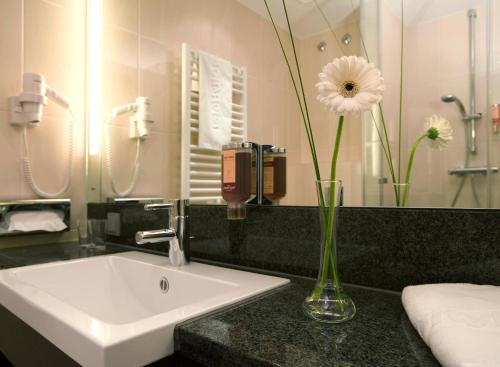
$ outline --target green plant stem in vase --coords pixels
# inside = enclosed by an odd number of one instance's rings
[[[410,153],[405,179],[406,183],[401,203],[403,208],[407,206],[409,192],[409,188],[415,154],[420,143],[425,139],[429,139],[432,147],[441,150],[447,146],[448,142],[452,140],[453,129],[452,131],[451,126],[449,121],[438,115],[433,115],[426,119],[424,127],[425,132],[415,142]]]
[[[337,271],[336,252],[338,220],[336,220],[336,214],[342,193],[342,182],[336,179],[336,169],[340,144],[344,121],[344,116],[340,116],[337,131],[335,145],[332,160],[330,180],[318,180],[316,183],[317,187],[321,234],[320,233],[321,249],[320,267],[317,281],[311,294],[304,300],[303,305],[304,312],[309,316],[319,321],[333,323],[337,323],[350,320],[354,317],[356,310],[354,303],[350,297],[345,293],[341,286],[340,279]],[[324,196],[329,199],[321,203]]]
[[[336,113],[339,117],[337,130],[331,164],[330,180],[321,180],[319,167],[319,163],[306,95],[293,35],[289,19],[285,0],[282,0],[283,9],[287,22],[293,58],[288,56],[267,1],[263,0],[270,18],[289,72],[309,144],[317,184],[318,204],[320,216],[321,241],[320,266],[317,282],[311,294],[303,303],[303,308],[306,314],[316,320],[327,322],[341,322],[349,320],[354,316],[356,309],[353,302],[347,294],[343,291],[337,269],[336,253],[338,221],[336,217],[336,212],[341,194],[341,185],[337,178],[337,164],[344,122],[344,116],[353,113],[359,113],[371,110],[372,106],[382,100],[382,94],[384,90],[383,79],[378,69],[363,58],[355,56],[346,56],[334,59],[331,63],[324,66],[319,76],[320,81],[316,85],[319,92],[317,99],[326,107],[327,111]]]

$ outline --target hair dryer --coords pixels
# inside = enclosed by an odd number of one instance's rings
[[[69,102],[63,97],[57,93],[49,86],[45,83],[45,79],[43,75],[34,73],[25,73],[23,76],[23,89],[19,96],[14,96],[9,98],[10,108],[10,122],[14,125],[27,125],[31,123],[35,124],[41,121],[43,113],[43,106],[47,104],[47,97],[60,106],[65,109],[70,109]]]
[[[116,194],[120,197],[128,196],[133,190],[137,181],[140,164],[140,151],[141,141],[147,138],[149,133],[148,124],[154,123],[151,111],[151,100],[147,97],[137,97],[134,103],[124,105],[113,108],[108,119],[108,124],[113,119],[120,115],[130,112],[132,112],[132,116],[130,118],[130,139],[136,139],[136,153],[132,179],[129,186],[124,190],[119,190],[114,179],[109,131],[109,127],[106,127],[105,132],[105,156],[108,170],[108,174],[112,190]]]
[[[43,75],[34,73],[24,73],[23,80],[22,91],[19,96],[9,97],[10,123],[15,126],[19,126],[23,128],[23,141],[24,155],[23,160],[25,179],[32,189],[39,197],[46,198],[57,198],[66,192],[69,188],[71,184],[72,172],[73,150],[73,123],[74,117],[68,101],[46,84]],[[29,146],[27,134],[27,126],[36,126],[42,120],[43,112],[43,106],[47,104],[47,99],[51,100],[63,108],[69,111],[71,118],[68,131],[69,137],[68,171],[65,183],[62,189],[56,192],[47,192],[43,190],[36,184],[29,155]]]

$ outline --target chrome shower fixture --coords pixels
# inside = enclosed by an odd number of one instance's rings
[[[453,95],[445,95],[441,97],[442,101],[446,103],[456,103],[461,113],[463,122],[467,123],[466,128],[466,136],[467,148],[471,153],[476,154],[477,152],[476,136],[476,132],[474,122],[481,119],[481,113],[476,113],[468,114],[462,102],[457,96]]]
[[[326,42],[322,41],[319,43],[318,43],[317,47],[318,51],[322,52],[326,51],[327,47],[327,46]]]
[[[343,44],[347,46],[348,45],[352,42],[352,36],[348,33],[347,33],[342,36],[341,41]]]
[[[466,112],[464,105],[458,97],[454,95],[445,95],[441,97],[441,100],[446,103],[451,103],[455,102],[457,105],[462,115],[462,119],[465,119],[467,115]]]

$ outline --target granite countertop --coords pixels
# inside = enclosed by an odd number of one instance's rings
[[[9,248],[0,250],[0,269],[46,263],[54,261],[69,260],[89,257],[109,254],[131,250],[118,245],[106,244],[103,249],[99,248],[83,248],[76,242],[67,242],[65,243],[59,243],[44,245],[37,245]]]
[[[254,301],[178,325],[176,329],[176,346],[183,356],[207,366],[315,366],[343,366],[347,367],[378,366],[391,367],[410,366],[431,367],[440,366],[410,323],[403,309],[399,293],[374,290],[353,286],[346,286],[345,289],[355,302],[357,310],[354,320],[340,324],[324,324],[310,320],[302,313],[301,302],[308,295],[314,284],[313,280],[298,278],[291,278],[291,284],[277,291]]]
[[[342,324],[323,324],[310,320],[302,313],[301,303],[315,284],[313,279],[291,277],[291,284],[271,293],[220,311],[216,313],[180,324],[176,328],[176,348],[181,355],[207,366],[316,366],[339,366],[351,367],[376,366],[435,367],[439,365],[410,323],[403,309],[399,293],[382,291],[347,285],[346,290],[356,303],[357,313],[354,319]],[[104,250],[83,249],[76,242],[0,250],[0,268],[14,267],[101,255],[131,250],[121,246],[108,244]]]

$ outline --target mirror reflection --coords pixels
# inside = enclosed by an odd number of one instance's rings
[[[194,204],[225,204],[222,159],[224,145],[251,142],[250,202],[280,205],[316,205],[315,170],[298,100],[278,38],[263,0],[94,0],[51,3],[39,0],[7,7],[1,12],[14,21],[2,34],[3,59],[0,110],[3,155],[0,197],[2,202],[46,198],[71,198],[72,224],[84,214],[84,203],[118,198],[190,198]],[[408,192],[406,206],[482,208],[500,207],[498,132],[500,121],[498,22],[500,3],[496,0],[405,0],[366,1],[319,0],[315,1],[285,0],[290,30],[281,0],[266,0],[297,82],[296,55],[303,84],[296,84],[299,94],[306,97],[321,178],[329,178],[339,116],[317,101],[319,77],[322,68],[336,58],[353,55],[366,58],[381,71],[385,86],[381,108],[375,104],[370,112],[346,115],[337,168],[337,177],[343,181],[343,201],[346,206],[401,206],[406,187]],[[429,138],[421,140],[412,157],[412,147],[426,131],[426,123],[437,123],[448,120],[450,138],[436,150]],[[409,184],[407,179],[408,163],[413,157]],[[287,160],[280,172],[277,158]]]
[[[103,113],[109,115],[103,129],[105,154],[102,160],[102,199],[119,196],[144,197],[190,197],[194,203],[224,203],[221,191],[221,151],[224,144],[246,141],[286,149],[286,196],[280,200],[280,205],[316,205],[314,170],[307,138],[290,74],[264,2],[256,1],[105,1],[104,5],[103,34]],[[407,202],[409,206],[489,207],[495,205],[495,182],[498,169],[495,154],[495,109],[487,94],[487,83],[493,76],[488,67],[488,17],[493,15],[487,1],[406,1],[402,10],[400,0],[378,2],[308,1],[286,1],[294,41],[292,46],[282,1],[267,1],[287,55],[292,56],[295,47],[314,136],[321,176],[328,177],[338,118],[316,101],[318,74],[324,65],[343,55],[362,55],[379,68],[384,78],[385,90],[382,105],[385,129],[377,107],[370,113],[346,116],[336,175],[344,182],[344,205],[398,206],[394,183],[406,184],[405,175],[413,144],[423,134],[426,120],[435,115],[449,121],[453,137],[444,149],[434,149],[426,140],[415,152]],[[377,130],[383,133],[382,140],[391,150],[391,166]],[[147,99],[147,108],[129,106],[141,98]],[[130,108],[122,114],[115,114],[117,108]],[[137,120],[137,113],[145,113],[143,122]],[[140,136],[141,123],[148,132]],[[403,86],[400,91],[401,69]]]

